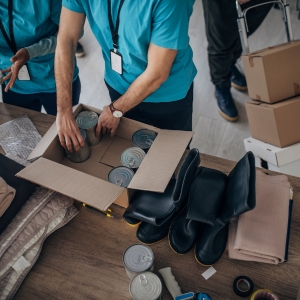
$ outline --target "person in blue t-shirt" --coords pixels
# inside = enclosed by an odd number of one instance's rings
[[[188,30],[190,17],[192,13],[195,0],[141,0],[137,1],[127,0],[63,0],[63,7],[61,16],[55,62],[55,72],[58,95],[58,105],[57,126],[61,144],[71,150],[71,142],[78,151],[84,143],[74,119],[71,109],[71,83],[74,65],[73,57],[86,17],[92,30],[102,49],[105,65],[105,74],[104,79],[109,91],[112,104],[104,107],[98,123],[97,134],[109,132],[113,136],[123,115],[127,117],[162,129],[179,130],[192,130],[193,92],[193,82],[197,72],[192,58],[193,54],[189,42]]]
[[[0,67],[5,83],[2,87],[3,102],[9,104],[15,105],[34,110],[41,111],[42,105],[48,113],[53,115],[57,114],[56,95],[56,87],[54,75],[54,55],[60,15],[62,4],[62,0],[29,0],[25,2],[18,0],[0,0]],[[78,69],[74,60],[74,69],[71,80],[73,87],[72,105],[78,104],[81,89],[80,82],[78,75]]]

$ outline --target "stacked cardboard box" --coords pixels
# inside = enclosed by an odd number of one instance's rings
[[[300,142],[300,41],[293,41],[293,42],[280,45],[248,54],[243,56],[243,60],[250,98],[253,99],[246,103],[246,108],[251,132],[253,139],[245,139],[245,146],[246,150],[252,150],[254,154],[258,158],[258,165],[261,157],[269,164],[269,169],[271,169],[293,175],[300,176],[300,168],[295,168],[298,162],[300,163],[300,148],[296,146],[297,155],[292,156],[294,160],[290,160],[291,151],[289,146],[294,145]],[[289,166],[282,167],[283,165],[278,161],[274,164],[274,156],[270,155],[270,148],[276,153],[280,153],[281,157],[286,156],[283,161],[288,161]]]

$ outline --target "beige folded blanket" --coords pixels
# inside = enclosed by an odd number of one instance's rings
[[[10,205],[15,196],[16,190],[7,184],[3,178],[1,176],[0,179],[0,217],[1,217]]]
[[[256,205],[255,209],[240,216],[239,218],[231,220],[229,232],[228,247],[229,257],[233,259],[261,262],[275,264],[284,262],[289,214],[290,186],[287,176],[283,175],[271,176],[257,170],[256,177]]]

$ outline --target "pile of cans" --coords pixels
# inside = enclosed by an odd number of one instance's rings
[[[86,161],[90,157],[91,151],[89,147],[94,146],[99,144],[103,136],[96,137],[96,129],[98,122],[99,117],[97,113],[90,111],[82,111],[77,115],[75,119],[85,143],[84,147],[81,148],[79,152],[76,152],[74,148],[72,152],[71,152],[66,149],[67,156],[72,162],[79,163]]]
[[[155,139],[157,135],[157,133],[151,130],[146,129],[142,129],[135,132],[132,137],[132,143],[134,147],[130,147],[123,152],[120,158],[120,163],[121,161],[122,166],[112,169],[108,176],[108,181],[112,183],[123,187],[127,187],[131,181],[137,169],[138,169]]]
[[[161,281],[158,276],[153,273],[154,269],[154,255],[152,251],[148,246],[137,244],[131,246],[124,252],[123,259],[123,263],[125,267],[126,273],[130,280],[129,289],[131,295],[134,300],[143,300],[147,299],[156,300],[161,300],[162,289],[162,285]]]

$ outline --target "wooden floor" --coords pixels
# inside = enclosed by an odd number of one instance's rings
[[[194,53],[194,60],[198,70],[198,74],[195,80],[194,91],[194,106],[193,127],[195,135],[191,146],[198,148],[200,152],[237,161],[243,156],[245,152],[243,144],[243,140],[251,135],[249,128],[244,104],[248,99],[247,93],[239,92],[233,89],[232,92],[236,102],[240,117],[238,123],[230,123],[226,121],[219,115],[214,94],[214,87],[210,81],[206,47],[207,49],[207,45],[203,15],[202,2],[197,0],[195,4],[190,26],[190,33],[191,43]],[[104,76],[104,65],[101,50],[88,25],[86,23],[84,36],[81,41],[85,49],[87,55],[77,60],[80,70],[80,75],[82,86],[81,102],[95,107],[100,108],[109,103],[109,98],[107,90],[103,80]],[[286,41],[285,31],[279,10],[272,9],[262,26],[258,30],[250,39],[250,48],[254,50],[274,45]],[[300,20],[297,19],[296,4],[296,0],[289,0],[291,7],[292,21],[295,39],[300,39]]]

